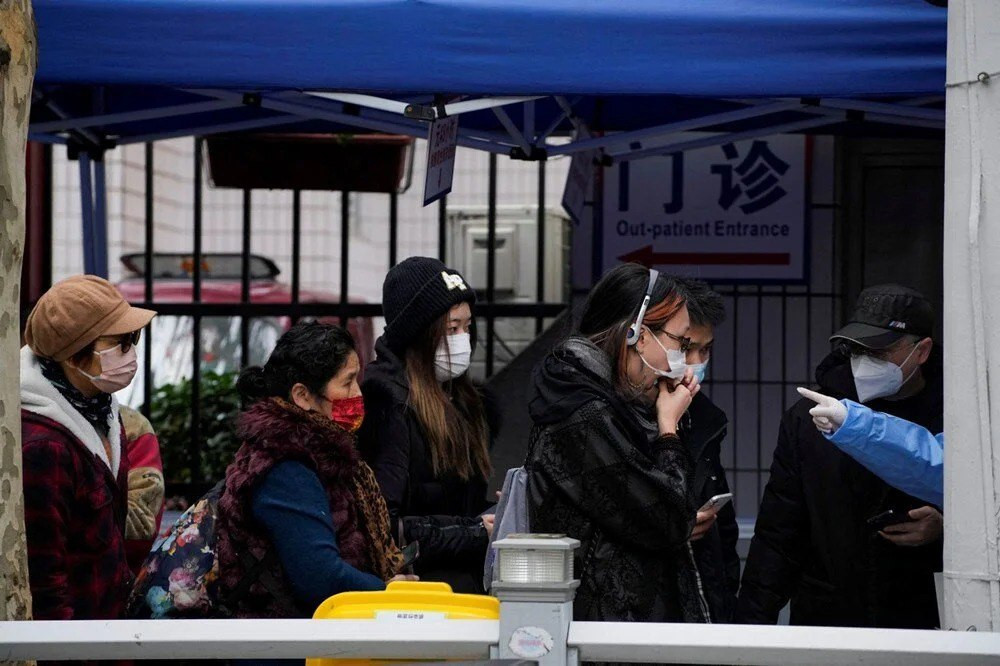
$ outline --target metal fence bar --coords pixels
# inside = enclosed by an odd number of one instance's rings
[[[104,621],[52,621],[0,622],[0,659],[23,660],[212,659],[266,659],[318,657],[423,660],[485,659],[499,638],[499,626],[496,620],[362,621],[342,620],[176,620]]]
[[[443,196],[438,202],[438,258],[443,262],[447,263],[446,253],[447,249],[447,196]]]
[[[810,627],[629,623],[573,622],[570,627],[568,644],[579,649],[581,661],[605,661],[651,663],[720,664],[827,665],[846,664],[928,666],[950,666],[1000,664],[1000,633],[987,633]]]
[[[537,302],[545,302],[545,259],[546,239],[545,235],[546,211],[546,161],[538,161],[537,209],[537,250],[536,297]],[[545,327],[543,318],[536,319],[535,331],[536,335],[540,335]]]
[[[80,152],[78,160],[80,179],[81,214],[84,263],[84,272],[90,274],[96,274],[96,256],[94,222],[93,175],[90,155],[85,152]]]
[[[347,317],[377,317],[382,315],[382,305],[378,303],[351,303],[344,307],[337,303],[300,303],[295,305],[286,303],[254,303],[247,305],[232,303],[132,303],[136,307],[155,309],[161,316],[237,317],[245,315],[253,318],[266,317],[331,317],[344,313]],[[567,306],[563,303],[502,303],[494,304],[484,303],[476,307],[479,316],[522,318],[557,317]]]
[[[242,201],[242,245],[241,268],[241,304],[250,304],[250,284],[251,224],[252,194],[250,189],[244,189]],[[245,315],[240,318],[240,345],[241,350],[240,367],[245,368],[250,365],[249,352],[250,326],[251,318]]]
[[[488,225],[486,302],[492,305],[495,301],[496,293],[496,233],[497,211],[497,156],[491,153],[489,157]],[[495,318],[491,315],[487,315],[486,348],[486,354],[485,369],[487,378],[492,376],[494,370],[495,354],[494,346],[495,336]]]
[[[145,233],[144,256],[145,265],[144,270],[144,297],[147,302],[153,302],[153,273],[152,268],[154,249],[154,143],[145,143],[145,204],[144,217]],[[153,322],[147,326],[145,333],[144,350],[143,399],[142,412],[148,419],[151,413],[153,385],[152,368],[152,340]]]
[[[298,305],[300,300],[301,278],[301,191],[296,189],[293,193],[292,222],[292,275],[291,279],[292,303],[293,307]],[[293,314],[292,319],[293,323],[298,319]]]
[[[192,481],[197,482],[203,481],[201,473],[202,451],[200,428],[201,340],[202,316],[195,312],[192,316],[192,365],[190,418],[191,416],[189,451]],[[203,189],[201,156],[203,139],[196,137],[194,149],[194,201],[193,216],[194,228],[193,233],[192,304],[199,304],[202,299],[202,199]]]
[[[392,192],[389,196],[389,267],[392,268],[398,263],[398,196],[396,192]]]
[[[350,193],[344,190],[341,194],[341,236],[340,259],[340,326],[346,326],[348,316],[346,310],[349,300],[349,235],[350,213]]]

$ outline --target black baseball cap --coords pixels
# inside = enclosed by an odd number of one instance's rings
[[[831,342],[838,340],[848,341],[872,349],[883,349],[890,346],[907,334],[923,338],[932,336],[934,321],[933,309],[925,297],[915,290],[895,284],[887,284],[867,288],[860,294],[850,321],[830,338]]]

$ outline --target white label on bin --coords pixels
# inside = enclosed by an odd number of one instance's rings
[[[554,644],[552,636],[544,628],[527,626],[518,628],[512,633],[509,643],[510,650],[517,656],[527,659],[536,659],[546,656],[552,649]]]
[[[447,615],[443,612],[411,611],[377,611],[374,618],[378,621],[393,621],[397,620],[414,621],[422,621],[445,620]]]

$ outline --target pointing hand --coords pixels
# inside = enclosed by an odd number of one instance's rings
[[[817,403],[809,412],[817,429],[826,434],[832,434],[843,424],[847,417],[847,409],[840,401],[833,398],[798,386],[797,391],[802,396]]]

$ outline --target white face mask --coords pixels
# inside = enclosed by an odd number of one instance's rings
[[[435,355],[435,375],[439,382],[449,381],[463,375],[471,365],[472,346],[470,333],[458,333],[446,336],[439,345]]]
[[[868,355],[859,355],[851,357],[851,366],[859,402],[866,403],[872,400],[895,395],[916,371],[916,367],[904,380],[901,367],[890,361],[874,358]],[[914,346],[907,358],[903,362],[904,366],[918,347]]]
[[[687,368],[686,359],[686,352],[679,350],[667,350],[650,328],[645,327],[652,338],[660,347],[666,355],[670,370],[663,370],[655,367],[648,363],[640,352],[639,357],[643,364],[658,376],[673,379],[682,379]]]

